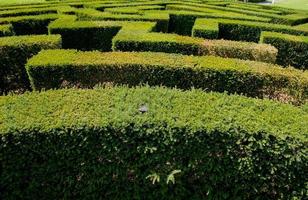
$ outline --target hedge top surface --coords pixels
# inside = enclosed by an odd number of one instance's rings
[[[287,77],[308,84],[308,72],[299,70],[292,68],[282,68],[279,66],[272,64],[260,62],[235,59],[210,56],[188,56],[176,54],[145,52],[108,52],[104,53],[96,51],[92,52],[85,52],[74,50],[43,50],[38,55],[33,57],[28,61],[27,66],[36,67],[46,67],[53,66],[64,67],[68,65],[92,66],[108,64],[110,65],[133,64],[162,66],[177,67],[190,67],[194,66],[195,69],[201,69],[212,68],[228,70],[233,70],[251,72],[255,72],[269,75],[271,74],[277,76]]]
[[[287,34],[280,33],[274,32],[269,32],[263,31],[261,37],[261,42],[264,37],[276,38],[285,39],[286,39],[290,41],[296,42],[300,42],[307,43],[308,45],[308,36],[299,36]]]
[[[239,20],[219,19],[214,19],[198,18],[195,22],[194,28],[197,29],[218,30],[219,26],[220,23],[225,24],[229,24],[240,25],[258,28],[262,30],[274,30],[286,32],[290,32],[293,34],[302,35],[300,34],[308,35],[308,25],[307,27],[295,26],[290,26],[282,24],[274,24],[261,22],[247,21]]]
[[[128,123],[137,125],[154,124],[159,128],[161,126],[173,128],[185,128],[194,131],[202,130],[210,132],[216,130],[231,134],[235,134],[245,132],[250,134],[261,132],[283,138],[293,137],[307,142],[308,130],[308,114],[307,109],[286,104],[282,104],[267,100],[260,100],[248,98],[240,96],[215,93],[205,93],[199,90],[185,91],[180,91],[175,89],[140,87],[134,88],[117,87],[113,88],[100,88],[92,90],[78,90],[74,89],[66,90],[49,91],[40,93],[35,92],[17,96],[4,96],[0,97],[0,134],[30,132],[34,131],[44,133],[54,130],[58,131],[63,130],[83,128],[102,128],[110,125],[119,128]],[[147,106],[148,110],[146,113],[140,113],[139,108],[143,105]]]
[[[59,18],[59,15],[57,14],[43,14],[41,15],[36,15],[22,16],[12,17],[8,17],[0,18],[0,24],[5,24],[17,22],[23,21],[36,20],[55,20]]]
[[[56,41],[61,42],[61,36],[59,35],[33,35],[29,36],[16,36],[4,37],[0,37],[0,47],[3,46],[18,46],[22,44],[26,45],[29,44],[39,44],[43,42],[44,43],[53,43]]]

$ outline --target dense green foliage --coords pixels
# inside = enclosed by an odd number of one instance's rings
[[[202,19],[197,19],[193,28],[193,36],[197,37],[210,38],[208,39],[222,38],[232,40],[247,41],[258,42],[260,39],[261,31],[271,31],[284,33],[298,35],[308,35],[308,28],[300,28],[296,26],[291,27],[286,25],[278,24],[273,24],[261,22],[245,21],[236,20],[218,19]]]
[[[26,73],[24,66],[27,61],[27,59],[31,57],[36,54],[43,49],[50,49],[61,48],[61,39],[59,35],[38,35],[36,36],[24,36],[4,37],[0,37],[0,94],[5,93],[11,90],[22,90],[29,89],[29,80]]]
[[[27,71],[30,78],[33,89],[39,90],[72,86],[85,87],[92,87],[97,84],[107,82],[112,82],[120,84],[136,85],[146,83],[153,85],[164,85],[170,87],[177,87],[185,89],[189,89],[192,87],[223,92],[227,91],[230,93],[242,93],[246,95],[260,97],[269,96],[278,91],[287,95],[296,102],[306,101],[308,93],[308,73],[293,69],[282,69],[281,67],[259,62],[245,61],[240,60],[206,56],[202,57],[184,56],[174,54],[152,53],[134,53],[114,52],[110,53],[88,52],[78,52],[74,50],[47,50],[30,59],[27,65]]]
[[[265,43],[270,44],[274,46],[278,49],[277,63],[281,65],[288,66],[294,66],[294,67],[306,70],[308,69],[308,36],[297,36],[285,34],[269,32],[263,32],[262,35],[262,42]]]
[[[7,23],[12,24],[13,28],[14,31],[16,35],[22,35],[41,34],[45,34],[49,33],[47,27],[50,22],[58,18],[58,15],[54,14],[45,14],[47,15],[42,15],[24,16],[10,17],[0,18],[0,23],[7,24]]]
[[[140,199],[155,199],[264,200],[303,200],[307,198],[308,168],[308,71],[308,12],[297,10],[232,1],[200,0],[33,0],[40,4],[0,5],[0,199]]]
[[[131,89],[121,88],[89,90],[61,90],[15,96],[0,97],[0,150],[1,166],[0,183],[2,190],[0,194],[1,199],[167,199],[291,199],[295,197],[303,199],[306,191],[307,175],[307,125],[308,115],[307,110],[289,105],[215,93],[205,93],[201,91],[191,91],[183,92],[176,90],[141,88]],[[144,113],[140,112],[142,105],[146,106]]]
[[[14,33],[12,25],[0,25],[0,37],[6,36],[10,36],[15,34]]]

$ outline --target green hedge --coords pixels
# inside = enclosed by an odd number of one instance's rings
[[[0,40],[0,94],[5,93],[11,90],[15,90],[22,91],[30,88],[29,82],[24,65],[25,66],[27,59],[36,54],[43,49],[50,49],[61,48],[61,39],[59,35],[40,35],[36,36],[23,36],[1,37]]]
[[[172,34],[167,34],[152,32],[150,31],[157,31],[159,24],[152,22],[117,21],[75,21],[74,17],[67,16],[63,18],[60,18],[49,25],[49,32],[53,34],[61,34],[63,42],[63,48],[70,49],[111,51],[111,46],[114,51],[150,51],[174,53],[178,53],[191,55],[214,55],[228,57],[262,61],[267,62],[275,62],[277,51],[276,49],[268,45],[264,45],[227,41],[209,41],[205,42],[203,39],[180,36]]]
[[[288,25],[296,25],[307,22],[308,20],[308,13],[303,13],[305,12],[298,11],[294,13],[283,13],[282,15],[278,14],[271,13],[259,11],[255,11],[249,10],[242,8],[235,8],[223,6],[219,6],[211,5],[204,4],[204,5],[196,3],[186,3],[185,1],[184,6],[185,4],[187,5],[188,4],[192,6],[203,8],[220,10],[224,12],[234,13],[237,14],[241,14],[265,18],[269,18],[271,23],[285,24]]]
[[[30,8],[21,9],[17,9],[2,11],[0,13],[0,18],[5,17],[25,16],[29,15],[33,15],[50,14],[57,14],[57,8],[32,8],[28,7]]]
[[[139,14],[114,14],[106,12],[102,12],[92,9],[81,9],[75,12],[79,20],[89,20],[98,21],[102,20],[111,21],[142,21],[157,22],[157,31],[162,32],[168,32],[169,19],[169,15],[166,13],[146,12],[141,15]]]
[[[144,27],[132,25],[125,30],[121,30],[113,39],[113,51],[148,51],[155,52],[178,53],[186,55],[210,55],[231,58],[237,58],[249,60],[253,60],[266,62],[275,63],[277,53],[277,49],[271,46],[253,43],[221,40],[205,40],[198,38],[194,38],[172,34],[151,33],[139,31]]]
[[[0,18],[0,24],[8,24],[8,23],[12,24],[14,32],[18,35],[23,35],[42,34],[46,34],[48,33],[48,29],[47,27],[50,22],[55,20],[59,18],[59,15],[55,14],[48,14],[44,15],[25,16],[13,17]]]
[[[164,8],[164,6],[154,5],[146,5],[144,6],[138,6],[126,7],[122,7],[108,8],[104,9],[104,12],[109,12],[113,14],[142,14],[147,10],[163,10]]]
[[[270,32],[263,32],[262,35],[261,42],[273,45],[274,46],[278,49],[277,63],[284,66],[288,66],[290,65],[295,67],[298,68],[306,70],[308,69],[308,37],[306,36],[297,36],[285,34]]]
[[[196,19],[196,17],[192,15],[171,14],[170,14],[170,17],[169,26],[168,32],[177,34],[190,36],[192,33],[192,28]]]
[[[195,5],[191,6],[180,3],[179,5],[173,4],[167,5],[166,8],[168,10],[164,11],[172,15],[189,15],[197,17],[206,18],[216,18],[231,19],[249,21],[251,21],[270,22],[271,20],[272,19],[268,18],[253,16],[243,14],[232,12],[223,11],[210,8],[205,8],[199,5]]]
[[[15,34],[13,30],[13,26],[9,24],[10,25],[0,25],[0,37],[6,36],[10,36]]]
[[[222,92],[226,91],[230,93],[241,93],[249,96],[258,97],[266,97],[275,98],[279,95],[284,96],[287,101],[298,103],[307,101],[308,89],[308,74],[299,70],[291,69],[286,69],[273,65],[259,62],[247,61],[209,56],[199,57],[189,56],[185,56],[177,54],[153,53],[147,52],[141,53],[119,52],[110,52],[106,53],[94,52],[78,52],[74,50],[47,50],[40,53],[28,61],[26,68],[31,82],[32,88],[36,90],[76,86],[79,87],[92,87],[99,83],[112,82],[121,84],[136,85],[147,83],[150,85],[164,85],[170,87],[175,87],[186,89],[193,87]]]
[[[243,4],[235,3],[231,4],[233,3],[229,4],[228,3],[227,7],[236,8],[247,10],[255,11],[260,12],[266,13],[275,14],[281,15],[285,13],[285,12],[279,10],[275,10],[270,8],[265,8],[261,6],[254,4],[241,3]],[[292,13],[288,13],[286,14],[290,14]]]
[[[307,153],[308,113],[306,109],[285,104],[214,93],[206,93],[196,90],[190,91],[168,90],[164,88],[124,88],[120,87],[90,90],[61,90],[15,96],[0,97],[0,147],[1,169],[0,177],[1,199],[160,199],[207,199],[211,200],[236,199],[304,199],[307,191]],[[147,107],[142,115],[140,109],[143,105]]]
[[[83,50],[93,50],[110,51],[112,46],[111,42],[113,37],[117,34],[121,27],[120,23],[116,22],[82,21],[74,21],[74,16],[69,18],[59,19],[48,26],[49,33],[54,34],[60,34],[62,38],[63,44],[62,43],[63,48],[67,48]]]
[[[301,28],[278,24],[273,24],[260,22],[242,21],[238,20],[216,19],[197,19],[193,28],[193,36],[196,37],[208,38],[209,39],[220,38],[243,41],[258,42],[260,39],[261,31],[271,31],[284,33],[298,35],[308,35],[308,29]]]

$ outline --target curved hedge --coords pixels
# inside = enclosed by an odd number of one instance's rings
[[[181,199],[302,199],[306,196],[307,170],[307,152],[308,114],[307,109],[265,100],[260,100],[215,93],[206,93],[196,90],[183,92],[178,90],[139,88],[128,89],[120,87],[90,90],[62,90],[28,94],[17,96],[0,96],[0,148],[1,170],[0,177],[1,199]]]
[[[49,50],[41,52],[36,56],[29,60],[26,67],[31,82],[32,88],[37,90],[75,86],[80,87],[92,87],[97,84],[107,82],[112,82],[122,84],[136,85],[146,83],[153,85],[162,85],[187,89],[193,87],[222,92],[227,91],[230,93],[241,93],[249,96],[277,98],[282,95],[287,101],[296,102],[303,102],[307,101],[308,95],[308,72],[304,72],[296,69],[284,69],[278,66],[259,62],[247,61],[208,56],[198,57],[173,54],[158,53],[114,52],[103,53],[97,52],[78,52],[75,50]]]

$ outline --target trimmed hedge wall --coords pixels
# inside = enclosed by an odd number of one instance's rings
[[[60,17],[56,14],[48,14],[44,15],[25,16],[13,17],[0,18],[0,24],[5,24],[9,23],[13,25],[13,29],[16,35],[22,35],[41,34],[45,34],[49,33],[47,27],[50,22],[59,18]]]
[[[90,52],[78,52],[74,50],[47,50],[30,59],[26,67],[33,89],[37,90],[75,86],[80,87],[92,87],[99,83],[112,82],[121,84],[136,85],[147,83],[150,85],[164,85],[170,87],[176,87],[184,89],[189,89],[192,87],[222,92],[226,91],[230,93],[241,93],[249,96],[260,97],[268,96],[274,98],[273,93],[286,96],[290,102],[298,103],[307,101],[308,89],[308,72],[292,69],[284,69],[277,66],[264,63],[207,56],[203,57],[185,56],[176,54],[150,53],[108,52],[110,53]]]
[[[102,12],[92,9],[82,9],[84,10],[80,10],[76,11],[76,14],[79,20],[91,20],[98,21],[102,20],[111,21],[140,21],[157,22],[157,31],[162,32],[166,32],[168,31],[169,19],[169,15],[166,13],[146,12],[141,15],[139,14],[114,14],[106,12]]]
[[[10,25],[0,25],[0,37],[6,36],[10,36],[15,34],[13,30],[13,29],[12,25],[8,24]]]
[[[198,38],[194,38],[176,35],[177,34],[166,34],[142,32],[135,26],[131,26],[133,27],[122,31],[113,39],[113,51],[148,51],[155,52],[178,53],[186,55],[208,55],[219,56],[229,58],[235,58],[260,61],[264,62],[275,63],[277,54],[277,49],[269,45],[259,44],[253,43],[232,41],[220,40],[205,40]],[[136,32],[135,28],[139,30],[140,33]]]
[[[1,37],[0,41],[0,94],[5,93],[11,90],[23,91],[30,88],[29,82],[24,65],[25,66],[27,59],[31,57],[36,54],[43,49],[50,49],[61,48],[61,37],[58,35],[39,35],[35,36],[23,36]]]
[[[291,25],[291,26],[296,25],[307,22],[308,20],[308,14],[304,12],[300,11],[295,12],[297,13],[284,13],[284,15],[275,14],[266,12],[258,11],[247,10],[243,8],[235,8],[223,6],[219,6],[204,4],[200,4],[193,2],[191,3],[183,3],[184,5],[187,4],[194,6],[203,8],[220,10],[224,12],[234,13],[238,14],[242,14],[246,15],[259,17],[268,18],[270,19],[269,23],[276,23],[280,24]]]
[[[169,26],[168,32],[177,34],[190,36],[193,33],[191,33],[196,17],[192,15],[179,15],[170,14]]]
[[[262,32],[262,35],[261,42],[273,45],[274,46],[278,49],[277,63],[284,66],[288,66],[290,65],[295,67],[298,68],[306,70],[308,69],[308,37],[306,36],[297,36],[285,34],[270,32]]]
[[[65,18],[63,19],[59,19],[49,25],[48,30],[49,28],[49,33],[54,34],[60,34],[62,38],[63,44],[62,43],[63,48],[69,49],[88,50],[93,50],[110,51],[112,46],[112,38],[117,34],[121,27],[119,23],[115,22],[111,22],[79,21],[71,21],[75,18]]]
[[[288,26],[284,25],[258,22],[253,22],[236,20],[218,19],[202,19],[197,19],[193,28],[193,33],[192,33],[194,37],[199,37],[211,39],[220,38],[233,40],[254,42],[258,42],[260,39],[261,31],[271,31],[284,33],[298,35],[308,35],[308,29],[301,28]]]
[[[228,12],[214,9],[210,8],[205,8],[199,5],[192,5],[194,6],[185,5],[184,6],[182,2],[178,5],[174,5],[172,4],[166,6],[166,10],[165,12],[169,13],[171,15],[183,15],[192,16],[200,18],[216,18],[231,19],[248,21],[252,21],[269,22],[272,20],[269,18],[260,17],[247,15],[233,12]]]
[[[57,14],[57,9],[55,8],[31,8],[29,5],[29,8],[20,9],[16,9],[3,11],[0,12],[0,18],[7,17],[23,16],[32,15],[50,14]]]
[[[214,93],[206,93],[196,90],[183,92],[178,90],[168,90],[164,88],[136,88],[130,89],[121,87],[90,90],[61,90],[15,96],[0,97],[0,146],[1,172],[0,177],[1,199],[160,199],[207,199],[211,200],[236,199],[304,199],[306,194],[307,172],[307,152],[308,114],[306,109],[285,104]]]

